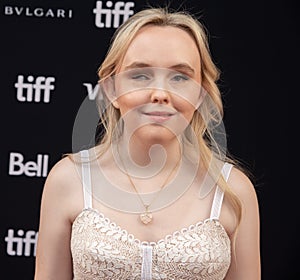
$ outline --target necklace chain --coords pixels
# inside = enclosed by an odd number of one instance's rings
[[[119,150],[119,145],[117,145],[117,149],[118,155],[126,175],[127,175],[128,178],[130,183],[137,194],[141,202],[145,209],[145,212],[140,214],[140,220],[145,224],[147,224],[151,222],[153,218],[152,214],[153,213],[149,212],[149,208],[153,203],[159,195],[164,188],[168,181],[171,176],[175,170],[177,168],[180,161],[180,156],[179,159],[169,174],[164,181],[156,195],[152,200],[150,203],[146,204],[145,203],[142,198],[136,187],[136,186],[133,181],[127,170],[122,158],[120,155]]]

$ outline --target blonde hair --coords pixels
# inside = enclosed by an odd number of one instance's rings
[[[164,8],[150,8],[141,11],[135,14],[119,27],[112,38],[112,42],[104,61],[98,70],[98,74],[101,82],[116,74],[117,71],[123,60],[125,54],[132,41],[140,29],[148,25],[161,26],[169,26],[179,28],[187,32],[194,40],[197,46],[200,56],[201,61],[201,74],[202,86],[209,95],[216,107],[221,118],[223,117],[223,108],[221,94],[216,83],[219,78],[220,72],[212,60],[209,49],[207,37],[204,26],[195,18],[191,15],[185,12],[171,12]],[[196,110],[191,121],[191,127],[197,137],[199,147],[201,162],[208,171],[212,156],[212,152],[211,148],[207,142],[207,138],[211,138],[211,133],[207,126],[207,122],[204,121],[203,116]],[[105,132],[100,142],[103,152],[107,150],[112,143],[115,126],[120,118],[120,112],[115,108],[111,104],[107,103],[105,112],[101,116],[102,124],[105,130]],[[237,228],[240,222],[242,213],[242,208],[240,200],[233,192],[221,175],[216,183],[224,190],[225,196],[228,200],[234,211],[237,219]],[[217,117],[205,109],[206,119],[212,119]],[[233,159],[226,156],[226,161],[234,163]],[[221,121],[216,119],[215,121]]]

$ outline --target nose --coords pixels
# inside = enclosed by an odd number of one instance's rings
[[[170,102],[170,98],[169,94],[166,90],[160,89],[153,89],[151,95],[151,101],[152,103],[163,104],[168,104]]]

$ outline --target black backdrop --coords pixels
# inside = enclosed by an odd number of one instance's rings
[[[1,137],[0,156],[1,206],[0,247],[1,279],[33,279],[35,255],[34,246],[38,229],[40,200],[46,175],[54,164],[63,154],[72,150],[72,132],[74,120],[78,109],[88,92],[84,82],[94,87],[97,81],[96,71],[105,55],[114,27],[99,27],[101,21],[105,24],[106,14],[94,14],[97,0],[76,1],[16,1],[2,0],[0,9],[1,31]],[[245,163],[255,175],[255,184],[260,204],[261,226],[262,279],[291,279],[297,258],[295,253],[299,246],[296,236],[299,215],[296,206],[296,183],[292,185],[289,179],[292,174],[289,154],[294,143],[288,130],[290,109],[288,99],[297,97],[296,84],[297,80],[296,73],[297,29],[296,24],[297,8],[288,2],[195,0],[191,1],[168,1],[172,8],[182,7],[198,15],[209,31],[209,40],[214,60],[222,72],[220,86],[223,93],[225,109],[224,123],[228,134],[228,150]],[[102,1],[102,6],[110,12],[117,4],[135,12],[149,4],[156,6],[164,1],[135,1],[126,2]],[[48,86],[40,86],[41,95],[38,99],[39,84]],[[33,100],[29,99],[31,88]],[[124,16],[120,15],[121,23]]]

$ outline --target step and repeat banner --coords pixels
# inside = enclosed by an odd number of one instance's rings
[[[85,98],[94,99],[96,93],[97,71],[107,51],[111,37],[117,27],[136,12],[148,6],[164,6],[163,1],[97,1],[93,0],[79,1],[13,1],[3,0],[0,7],[1,41],[1,139],[0,156],[1,204],[0,247],[1,279],[33,279],[36,245],[38,233],[40,202],[45,180],[52,166],[66,153],[72,152],[72,130],[78,109]],[[265,105],[272,95],[267,91],[260,66],[265,36],[266,11],[270,8],[262,3],[228,3],[228,1],[167,1],[170,8],[187,10],[195,14],[204,23],[209,33],[209,41],[214,60],[222,72],[220,86],[224,99],[225,114],[224,121],[228,137],[228,147],[232,154],[244,161],[254,175],[259,199],[261,203],[263,273],[274,271],[274,278],[280,271],[269,268],[270,243],[268,227],[273,222],[268,216],[272,203],[267,191],[278,186],[268,176],[275,163],[266,155],[267,139],[267,132],[259,119],[265,114]]]

